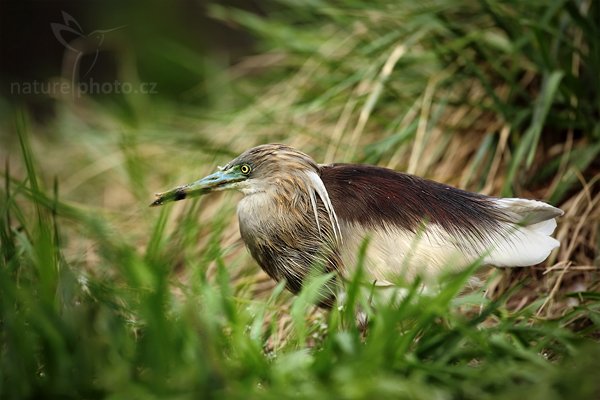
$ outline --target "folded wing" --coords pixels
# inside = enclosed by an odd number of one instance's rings
[[[450,186],[391,170],[372,166],[345,164],[321,165],[320,175],[339,220],[346,251],[355,253],[365,237],[370,239],[367,268],[375,279],[387,280],[390,275],[430,274],[439,271],[450,263],[453,268],[463,267],[478,259],[495,266],[527,266],[542,262],[559,243],[550,236],[556,227],[555,218],[563,214],[561,210],[539,201],[520,199],[500,199],[457,189]],[[342,255],[348,264],[356,261],[356,255]]]

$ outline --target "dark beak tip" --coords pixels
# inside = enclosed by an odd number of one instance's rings
[[[153,201],[149,206],[150,207],[155,207],[163,205],[165,202],[165,200],[162,194],[156,194],[156,195],[158,198]]]

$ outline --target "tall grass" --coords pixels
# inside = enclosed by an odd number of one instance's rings
[[[192,262],[195,277],[186,282],[178,296],[171,291],[173,256],[166,248],[165,223],[168,211],[164,211],[156,220],[146,247],[139,249],[114,237],[102,219],[66,203],[37,186],[38,176],[24,126],[20,126],[22,153],[27,162],[27,177],[22,181],[12,181],[14,189],[3,193],[1,278],[2,344],[2,397],[146,398],[223,396],[232,398],[283,397],[361,398],[367,396],[419,398],[446,397],[477,398],[518,398],[525,395],[543,398],[592,398],[598,394],[597,370],[600,347],[584,333],[600,329],[598,298],[555,321],[536,321],[534,305],[515,313],[506,313],[504,297],[492,302],[480,292],[457,298],[472,270],[448,280],[438,294],[422,295],[415,285],[408,288],[408,294],[393,305],[385,305],[370,313],[369,331],[365,338],[354,323],[352,310],[361,299],[350,295],[346,307],[312,319],[306,317],[315,293],[310,286],[290,304],[293,323],[285,338],[277,338],[281,284],[266,302],[236,297],[224,259],[219,220],[212,225],[216,233],[203,249],[203,257]],[[78,260],[65,260],[61,224],[71,224],[99,247],[95,274],[86,273]],[[591,324],[578,334],[567,328],[575,312],[588,315]],[[214,277],[206,275],[206,263],[215,260],[217,267]],[[176,235],[195,234],[185,228]],[[276,339],[277,348],[268,344]]]
[[[130,105],[140,123],[133,127],[117,113],[97,105],[64,103],[55,120],[47,128],[32,123],[26,110],[15,112],[14,129],[18,139],[4,170],[0,207],[0,398],[205,398],[370,398],[599,398],[600,314],[598,267],[598,154],[600,146],[598,75],[600,68],[597,2],[570,1],[518,3],[494,1],[435,1],[421,2],[269,3],[267,18],[214,5],[212,15],[247,28],[260,40],[261,52],[218,76],[220,100],[211,113],[158,103],[152,113],[140,102]],[[420,294],[417,284],[405,288],[407,295],[371,310],[368,290],[351,281],[346,304],[327,313],[311,306],[319,280],[294,298],[265,278],[241,246],[234,218],[234,200],[227,196],[205,198],[149,211],[150,192],[202,175],[242,149],[266,141],[284,141],[302,148],[320,161],[362,161],[385,165],[487,193],[544,198],[566,209],[558,234],[563,246],[543,268],[488,273],[486,286],[466,294],[462,290],[476,268],[447,279],[436,294]],[[370,314],[367,334],[358,330],[353,316],[357,307]],[[52,131],[52,141],[42,134]]]

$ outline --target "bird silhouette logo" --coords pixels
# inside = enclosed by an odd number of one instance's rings
[[[108,33],[124,28],[124,26],[102,30],[95,30],[88,34],[85,33],[81,26],[74,17],[62,10],[62,14],[64,23],[51,23],[51,28],[54,35],[59,42],[68,50],[74,53],[75,57],[72,63],[72,84],[74,85],[77,77],[78,77],[83,55],[94,54],[93,59],[83,76],[84,78],[91,72],[97,61],[107,34]],[[75,38],[70,40],[66,38],[73,35]]]

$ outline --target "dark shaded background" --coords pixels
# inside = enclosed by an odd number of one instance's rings
[[[155,82],[160,89],[157,95],[168,100],[192,102],[201,105],[204,101],[201,92],[195,91],[195,96],[184,96],[189,89],[201,87],[204,81],[209,78],[211,68],[225,68],[253,51],[253,41],[249,34],[232,25],[215,20],[208,15],[209,1],[202,0],[196,1],[181,0],[168,2],[155,0],[145,1],[66,1],[2,0],[0,4],[0,95],[12,103],[25,104],[33,110],[36,118],[51,112],[51,100],[46,96],[25,95],[11,92],[10,87],[11,82],[45,82],[65,75],[62,69],[64,53],[69,51],[57,40],[51,28],[51,22],[64,24],[63,11],[73,17],[86,35],[98,30],[121,28],[106,34],[96,60],[94,53],[85,55],[81,61],[80,75],[93,65],[88,75],[79,79],[92,79],[97,82],[114,81],[117,77],[118,61],[124,57],[132,57],[138,79],[147,82]],[[258,2],[237,0],[230,0],[220,3],[261,13]],[[65,41],[77,39],[76,35],[65,33]]]

